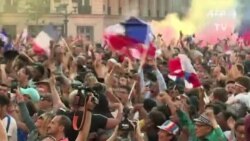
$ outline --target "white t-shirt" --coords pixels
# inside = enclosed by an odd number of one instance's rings
[[[9,128],[7,132],[7,134],[9,141],[17,141],[17,124],[14,118],[10,116],[9,117],[10,117],[10,121]],[[6,130],[8,122],[8,118],[7,116],[2,120],[3,125]]]
[[[233,98],[236,100],[236,101],[244,104],[248,107],[249,110],[250,108],[250,93],[242,93],[237,95]]]

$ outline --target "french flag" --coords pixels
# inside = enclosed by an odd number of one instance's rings
[[[185,86],[188,88],[193,88],[200,87],[201,85],[200,80],[199,80],[195,70],[191,63],[191,60],[184,54],[179,54],[176,58],[170,59],[168,63],[169,74],[169,78],[175,81],[178,78],[183,78],[185,83]]]
[[[118,24],[107,27],[104,33],[104,37],[105,41],[112,51],[113,51],[121,55],[124,55],[132,58],[139,59],[140,59],[142,55],[146,52],[148,56],[155,57],[156,48],[153,44],[153,41],[154,37],[151,30],[150,26],[145,22],[141,20],[134,17],[132,17],[123,23]]]
[[[50,55],[50,41],[54,41],[56,42],[58,41],[60,36],[59,32],[55,29],[53,25],[48,25],[43,28],[43,29],[36,37],[33,41],[33,49],[34,53],[44,55],[44,54],[49,55]]]

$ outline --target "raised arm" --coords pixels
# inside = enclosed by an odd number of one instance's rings
[[[84,120],[82,129],[80,130],[76,139],[76,141],[87,141],[88,136],[89,134],[92,118],[92,112],[95,106],[94,102],[92,102],[93,96],[92,94],[91,97],[90,95],[87,102],[86,102],[84,110],[83,115]]]
[[[15,95],[18,97],[16,97],[18,104],[20,112],[24,122],[28,128],[30,132],[31,131],[33,130],[36,129],[35,123],[34,122],[30,116],[28,115],[30,115],[26,105],[24,101],[24,99],[22,95],[18,93],[18,94]]]
[[[56,88],[56,80],[54,74],[51,74],[50,82],[48,83],[50,83],[51,93],[53,104],[53,108],[56,110],[61,108],[65,108],[66,107],[61,100],[58,92]]]

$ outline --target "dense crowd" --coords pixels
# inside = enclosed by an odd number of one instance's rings
[[[218,44],[212,46],[200,47],[199,43],[189,40],[181,35],[179,40],[166,45],[159,35],[154,41],[157,46],[157,53],[155,58],[144,55],[139,59],[130,58],[109,50],[109,47],[103,47],[99,44],[94,44],[83,37],[75,39],[68,37],[64,43],[50,42],[50,55],[34,53],[30,41],[24,44],[19,40],[15,40],[15,50],[3,50],[3,45],[1,41],[0,90],[0,135],[1,141],[125,141],[226,141],[250,141],[250,117],[247,113],[250,109],[250,51],[247,46],[232,42],[228,39],[218,41]],[[186,86],[183,78],[173,80],[168,77],[168,61],[172,58],[177,57],[180,53],[189,57],[201,82],[201,87],[190,88]]]

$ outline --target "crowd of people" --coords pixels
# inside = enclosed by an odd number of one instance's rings
[[[63,44],[51,41],[50,46],[50,55],[34,53],[30,41],[24,44],[16,41],[14,50],[3,50],[4,43],[1,41],[0,88],[0,141],[246,141],[250,140],[250,117],[247,113],[250,109],[250,53],[248,48],[237,43],[230,43],[230,39],[221,40],[214,46],[200,47],[198,43],[189,40],[181,35],[178,41],[166,45],[160,35],[155,38],[158,52],[155,58],[144,55],[139,59],[129,58],[100,45],[91,43],[84,38],[79,39],[67,38]],[[194,88],[187,88],[183,79],[172,80],[168,76],[168,61],[179,54],[184,54],[189,57],[203,86]]]

